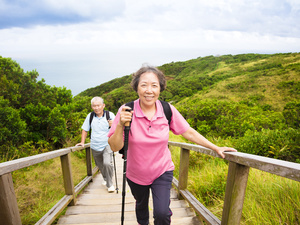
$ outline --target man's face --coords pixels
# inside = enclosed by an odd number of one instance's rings
[[[94,101],[91,106],[96,115],[98,115],[102,114],[105,106],[106,105],[101,103],[103,102],[99,101]]]

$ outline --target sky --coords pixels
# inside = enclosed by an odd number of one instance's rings
[[[300,52],[300,0],[294,0],[149,0],[145,1],[139,0],[0,0],[0,56],[13,59],[26,71],[36,70],[39,74],[39,80],[43,78],[48,85],[59,87],[65,87],[71,90],[74,96],[89,88],[94,87],[118,77],[128,75],[136,71],[145,63],[155,66],[159,66],[167,63],[187,60],[211,55],[242,54],[251,53],[268,54],[294,52]]]

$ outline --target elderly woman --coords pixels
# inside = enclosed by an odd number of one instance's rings
[[[134,101],[134,110],[130,112],[125,110],[129,108],[125,105],[121,106],[115,118],[109,134],[109,143],[113,151],[118,151],[124,146],[123,135],[124,126],[126,122],[131,121],[131,130],[129,136],[127,159],[127,182],[136,201],[136,215],[138,223],[142,225],[149,225],[149,212],[148,205],[150,188],[152,193],[154,224],[159,225],[170,224],[172,212],[169,207],[170,205],[170,192],[173,176],[174,165],[172,161],[171,154],[168,148],[169,130],[178,135],[180,134],[188,140],[213,150],[224,159],[223,151],[236,151],[235,149],[227,147],[219,147],[213,144],[192,128],[174,106],[170,105],[172,112],[172,116],[170,126],[164,114],[161,102],[158,99],[160,94],[166,87],[166,80],[164,74],[155,67],[147,66],[139,69],[134,75],[131,83],[133,88],[138,94],[139,98]]]

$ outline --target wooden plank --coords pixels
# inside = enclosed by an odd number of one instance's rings
[[[239,164],[257,169],[273,174],[294,180],[300,182],[300,164],[271,158],[260,156],[254,155],[238,152],[233,153],[229,152],[226,153],[226,159],[232,162],[238,163]]]
[[[120,212],[95,213],[87,214],[65,215],[61,217],[60,218],[58,224],[63,224],[76,223],[80,224],[81,223],[97,223],[95,222],[102,223],[114,222],[116,223],[120,221],[121,217],[121,212],[119,211]],[[189,217],[193,217],[196,215],[188,208],[174,208],[176,209],[172,209],[173,214],[172,217],[172,221],[176,218]],[[125,216],[125,221],[136,221],[135,211],[126,211]],[[151,220],[153,220],[153,210],[149,209],[151,210],[149,211]]]
[[[70,205],[75,205],[76,203],[76,198],[74,186],[72,174],[72,172],[70,158],[69,154],[68,154],[60,157],[61,161],[62,171],[64,183],[65,193],[67,195],[72,195],[73,197],[71,202]]]
[[[11,173],[10,173],[0,176],[0,225],[22,225],[18,207],[17,202],[16,196],[14,190],[12,177]]]
[[[72,200],[73,199],[72,196],[68,195],[69,196],[65,195],[61,200],[46,213],[35,225],[48,225],[52,224],[59,215],[66,207]]]
[[[172,218],[172,225],[200,225],[200,223],[197,217],[195,215],[194,217],[190,217],[176,218]],[[80,223],[80,225],[113,225],[120,224],[118,223],[113,223],[109,222],[103,223],[96,222],[98,223]],[[125,224],[128,225],[137,225],[137,222],[135,221],[131,221],[125,220]],[[79,225],[77,222],[77,224],[73,223],[74,224],[67,224],[70,225]],[[56,225],[61,225],[61,223],[59,223]]]
[[[84,144],[84,146],[76,146],[70,147],[71,151],[74,152],[84,150],[82,149],[90,148],[90,143],[86,143],[88,144]]]
[[[14,160],[1,163],[0,164],[0,176],[4,174],[8,173],[24,168],[49,160],[55,158],[65,155],[71,152],[71,148],[66,148],[68,149],[62,149],[45,153],[40,154],[32,156],[22,158]]]
[[[180,159],[179,176],[179,183],[178,188],[181,190],[183,190],[187,188],[188,180],[188,176],[189,160],[190,150],[182,148],[181,149]]]
[[[61,149],[32,156],[22,158],[5,162],[1,163],[0,164],[0,176],[4,174],[8,173],[24,168],[52,159],[59,157],[63,155],[69,154],[70,152],[74,152],[85,148],[90,147],[90,142],[89,144],[85,144],[84,147],[79,147],[81,146]]]
[[[244,200],[246,190],[249,171],[249,167],[232,162],[229,162],[229,166],[226,186],[225,197],[223,209],[222,220],[222,225],[239,225],[241,220]]]
[[[181,195],[185,198],[196,212],[203,220],[209,224],[214,225],[220,225],[221,223],[221,221],[213,214],[203,205],[187,190],[180,190]]]
[[[75,189],[75,193],[76,195],[81,191],[82,191],[87,184],[91,181],[92,181],[92,176],[88,176],[84,178],[80,183],[75,186],[74,191]]]
[[[239,152],[225,152],[225,159],[229,161],[257,169],[284,177],[300,182],[300,164],[271,158],[255,155]],[[173,142],[169,142],[169,145],[178,147],[185,148],[198,152],[220,158],[221,157],[212,150],[199,145],[190,144],[184,143]]]
[[[105,202],[110,202],[110,200],[106,201],[102,201],[98,198],[97,203],[91,204],[90,203],[92,199],[88,199],[88,201],[85,201],[85,204],[77,204],[76,206],[72,206],[68,207],[68,209],[66,213],[66,215],[77,214],[82,214],[99,213],[120,212],[121,208],[121,204],[122,202],[120,198],[118,201],[114,201],[114,204],[105,204]],[[185,200],[177,200],[175,201],[171,201],[170,208],[174,209],[177,208],[187,208],[189,207]],[[130,201],[132,202],[126,202],[125,212],[126,211],[134,211],[135,209],[135,201]],[[149,203],[149,205],[152,205],[152,199]]]

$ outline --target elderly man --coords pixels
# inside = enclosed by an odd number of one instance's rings
[[[104,180],[102,184],[107,186],[109,192],[114,192],[115,188],[112,181],[113,175],[112,155],[113,153],[108,143],[108,139],[107,135],[110,127],[115,116],[112,112],[104,111],[105,106],[104,101],[101,97],[94,97],[91,101],[91,106],[94,112],[89,113],[86,118],[82,126],[82,131],[81,142],[75,145],[78,146],[84,146],[85,140],[87,136],[90,129],[91,129],[91,148],[94,159],[97,166],[99,168]]]

